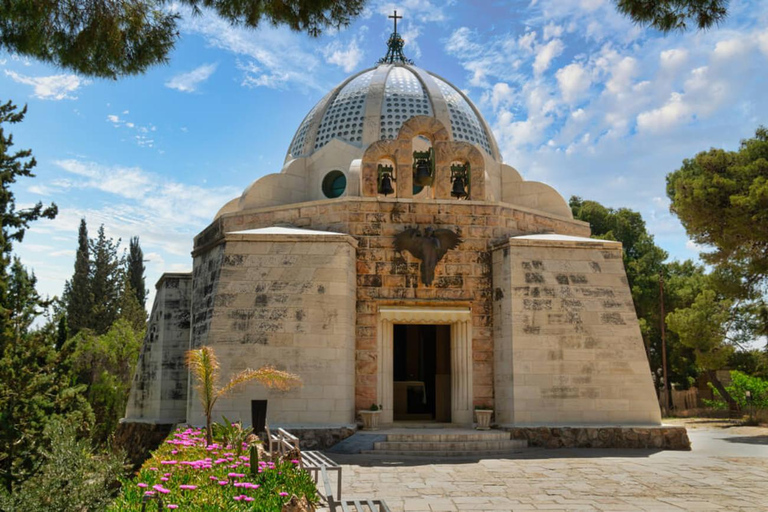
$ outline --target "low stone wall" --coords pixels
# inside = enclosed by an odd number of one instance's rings
[[[683,450],[690,450],[691,446],[685,427],[679,426],[635,427],[592,427],[588,426],[574,427],[504,427],[503,430],[511,432],[513,438],[527,440],[530,446],[549,448],[602,448],[635,449]]]
[[[160,445],[168,436],[176,425],[174,424],[157,424],[133,422],[122,422],[118,426],[114,436],[113,447],[116,449],[125,451],[127,460],[137,469],[149,456],[151,451],[157,449]]]
[[[283,428],[300,439],[300,446],[302,450],[324,450],[340,442],[354,434],[358,430],[350,426],[343,426],[332,428],[309,428],[288,426],[284,426]],[[280,425],[272,427],[272,430],[276,430]]]

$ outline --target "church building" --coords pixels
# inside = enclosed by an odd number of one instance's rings
[[[290,143],[282,170],[259,178],[223,207],[194,241],[192,273],[166,273],[160,278],[124,421],[151,424],[206,423],[184,362],[185,351],[205,345],[215,348],[224,378],[243,369],[271,365],[301,376],[303,387],[286,392],[268,390],[253,382],[217,402],[213,416],[251,423],[253,402],[267,399],[269,424],[323,429],[353,424],[360,410],[381,405],[380,424],[445,423],[470,427],[476,405],[494,408],[496,424],[512,426],[573,425],[659,426],[660,412],[618,242],[590,239],[590,225],[574,219],[566,200],[548,184],[525,180],[515,168],[503,162],[492,131],[476,106],[459,88],[432,72],[416,66],[404,56],[402,39],[396,29],[388,41],[388,54],[375,66],[352,75],[319,100],[302,121]]]

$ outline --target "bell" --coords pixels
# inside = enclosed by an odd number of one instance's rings
[[[430,185],[430,179],[431,177],[429,160],[423,159],[417,160],[416,168],[416,172],[414,178],[414,184],[418,186],[426,186]]]
[[[453,185],[451,195],[459,199],[467,197],[467,193],[465,189],[465,178],[461,176],[456,176],[453,181]]]
[[[379,187],[379,193],[384,195],[385,197],[390,194],[394,193],[394,189],[393,189],[391,181],[392,181],[390,174],[386,173],[382,175]]]

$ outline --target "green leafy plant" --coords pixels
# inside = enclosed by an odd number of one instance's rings
[[[378,411],[382,409],[383,409],[383,405],[379,404],[372,403],[369,409],[371,411]]]
[[[484,404],[478,404],[480,405],[475,405],[475,410],[489,410],[493,411],[493,407],[492,405]]]
[[[724,387],[739,406],[740,410],[747,411],[750,417],[750,421],[754,423],[754,412],[766,409],[768,409],[768,380],[746,374],[735,370],[730,372],[732,383]],[[705,405],[718,409],[723,409],[727,406],[722,396],[716,388],[712,385],[714,400],[706,400]]]
[[[215,441],[220,441],[223,446],[231,446],[236,452],[239,457],[242,453],[245,446],[250,444],[246,442],[253,432],[253,427],[243,427],[240,422],[231,422],[223,415],[223,423],[212,423],[212,436]]]

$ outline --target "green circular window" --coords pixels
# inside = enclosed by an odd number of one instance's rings
[[[414,185],[412,191],[412,195],[414,195],[414,196],[420,193],[424,188],[424,186]]]
[[[328,173],[324,178],[322,184],[322,191],[327,198],[336,198],[341,196],[344,192],[346,188],[346,176],[340,170],[335,170]]]

